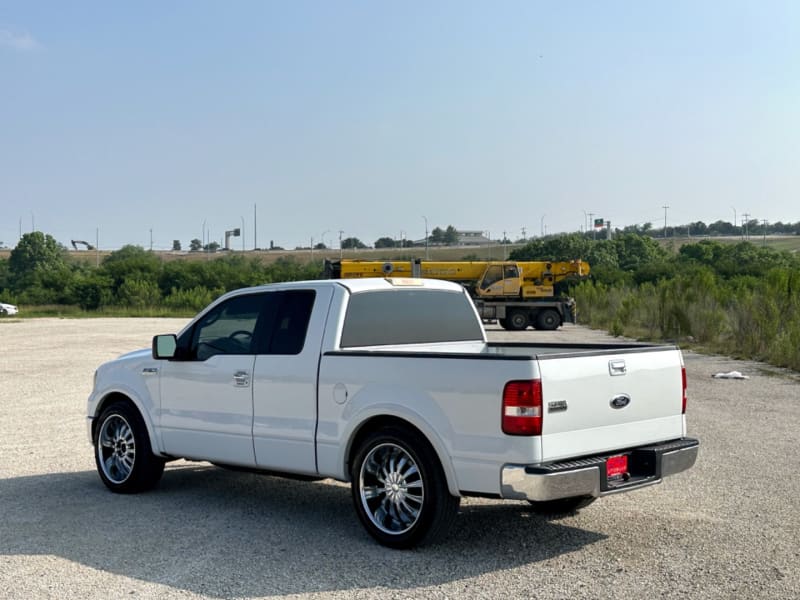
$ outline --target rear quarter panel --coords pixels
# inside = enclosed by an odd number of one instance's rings
[[[537,461],[541,451],[538,438],[505,436],[501,430],[501,402],[504,385],[509,380],[535,378],[535,363],[529,359],[512,359],[482,355],[409,354],[386,352],[329,352],[322,357],[319,379],[318,466],[321,474],[344,480],[348,480],[347,467],[352,439],[366,421],[376,416],[385,415],[405,420],[423,433],[434,448],[446,473],[451,493],[457,494],[464,491],[497,494],[500,490],[500,468],[507,462],[529,463]]]

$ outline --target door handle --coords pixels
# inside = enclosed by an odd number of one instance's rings
[[[234,381],[234,385],[238,387],[246,387],[249,385],[250,381],[249,373],[245,371],[236,371],[233,376]]]

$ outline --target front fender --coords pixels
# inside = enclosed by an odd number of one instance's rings
[[[109,368],[99,370],[95,388],[89,398],[87,414],[90,421],[89,429],[91,438],[93,423],[109,403],[122,398],[130,400],[139,412],[145,424],[153,452],[160,456],[164,448],[157,433],[156,423],[158,407],[157,399],[158,389],[158,374],[154,373],[146,379],[141,373],[141,366],[134,369],[127,369]]]

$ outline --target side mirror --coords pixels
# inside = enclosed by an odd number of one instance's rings
[[[175,358],[177,347],[177,336],[172,334],[154,336],[152,343],[152,354],[154,359],[161,360]]]

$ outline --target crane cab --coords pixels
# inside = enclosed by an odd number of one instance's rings
[[[546,264],[544,269],[540,275],[533,279],[526,279],[522,270],[518,263],[512,262],[504,262],[500,263],[489,263],[481,277],[475,285],[475,292],[478,297],[486,299],[497,298],[512,298],[517,297],[525,299],[534,298],[550,298],[554,296],[554,277],[551,264]]]

